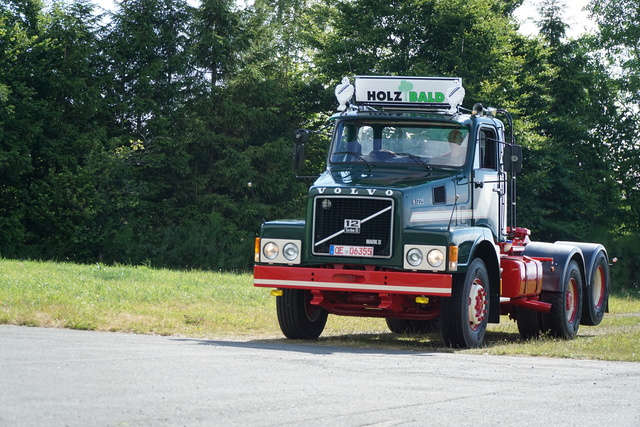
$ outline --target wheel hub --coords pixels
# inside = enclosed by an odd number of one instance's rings
[[[487,302],[486,297],[486,291],[477,278],[471,285],[468,306],[469,322],[472,329],[477,330],[485,318],[486,311],[485,307]]]
[[[567,287],[565,299],[565,308],[567,321],[572,324],[575,320],[577,315],[578,302],[577,300],[578,296],[577,283],[575,279],[571,278]]]
[[[592,298],[595,308],[599,310],[604,302],[605,288],[604,270],[603,270],[602,266],[598,266],[597,272],[596,272],[592,286]]]

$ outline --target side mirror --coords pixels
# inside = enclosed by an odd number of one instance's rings
[[[309,130],[304,129],[300,129],[295,132],[294,137],[294,143],[297,144],[304,144],[308,141],[310,134]]]
[[[308,140],[310,134],[308,130],[304,129],[300,129],[295,132],[293,140],[294,144],[292,158],[292,166],[295,171],[303,169],[305,161],[305,144]]]
[[[522,168],[522,147],[518,145],[505,145],[504,149],[503,158],[504,167],[506,171],[512,174],[515,174],[520,172]]]

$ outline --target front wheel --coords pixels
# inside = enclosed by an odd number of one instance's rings
[[[308,290],[294,289],[283,289],[283,295],[276,298],[276,305],[278,321],[282,332],[287,338],[294,339],[317,339],[324,329],[328,316],[328,312],[324,309],[310,304],[311,298],[311,294]]]
[[[467,348],[476,348],[482,345],[488,322],[487,314],[489,309],[489,282],[488,273],[484,262],[477,257],[471,264],[466,274],[459,274],[454,277],[452,293],[451,297],[442,299],[442,336],[445,344],[452,347]]]

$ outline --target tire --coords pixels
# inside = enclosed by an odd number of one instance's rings
[[[571,261],[564,276],[563,288],[562,292],[542,292],[541,299],[545,302],[551,303],[552,307],[550,312],[542,316],[544,328],[549,331],[552,336],[563,339],[571,339],[575,337],[579,328],[582,309],[582,296],[583,285],[579,267],[576,261]]]
[[[466,274],[459,274],[454,277],[452,293],[451,297],[442,299],[442,336],[446,345],[459,348],[476,348],[482,345],[488,322],[489,300],[489,282],[488,273],[484,263],[481,259],[477,258],[472,261]]]
[[[412,320],[402,319],[386,318],[386,322],[391,332],[399,334],[423,334],[437,332],[440,330],[440,319],[436,318],[431,320]]]
[[[292,289],[283,289],[283,295],[276,299],[277,316],[281,331],[287,338],[294,339],[317,339],[321,334],[324,329],[328,316],[328,312],[323,308],[310,305],[311,298],[311,294],[308,290]]]
[[[609,269],[607,258],[604,252],[599,252],[596,256],[593,270],[591,272],[591,286],[584,288],[581,324],[590,326],[594,326],[600,324],[607,309],[609,286],[610,282]]]
[[[542,314],[543,313],[518,307],[516,310],[516,320],[519,332],[522,339],[526,340],[539,337],[542,333],[543,329]]]

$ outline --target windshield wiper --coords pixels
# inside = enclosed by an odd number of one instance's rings
[[[351,155],[353,156],[362,162],[370,166],[370,163],[363,157],[361,153],[354,152],[348,151],[340,151],[342,152],[337,152],[333,153],[334,157],[336,155]]]
[[[396,156],[401,156],[408,157],[427,168],[427,170],[431,170],[433,168],[426,162],[425,162],[423,158],[410,153],[395,153]]]

